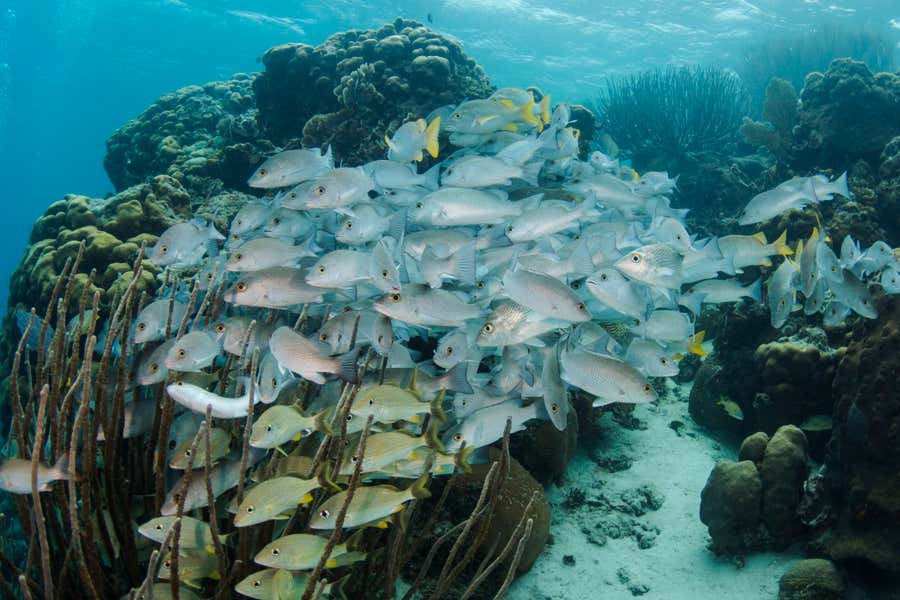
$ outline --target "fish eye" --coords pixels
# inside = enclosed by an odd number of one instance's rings
[[[448,346],[446,350],[446,353],[449,355],[453,353],[453,348],[452,346]]]
[[[226,328],[225,325],[220,323],[221,324],[216,325],[215,330],[217,333],[221,333],[225,331]]]
[[[252,582],[252,586],[256,588],[260,587],[262,585],[262,581],[258,579],[259,580],[255,580]]]
[[[652,386],[649,384],[645,384],[643,388],[644,392],[645,392],[649,393],[652,389]]]
[[[389,271],[385,269],[386,270],[382,270],[382,276],[386,278],[389,276]]]
[[[324,273],[326,269],[325,268],[324,266],[319,266],[318,268],[318,272],[320,273]]]
[[[461,113],[457,112],[452,115],[452,118],[457,120],[462,118],[462,117]]]
[[[675,236],[677,240],[681,240],[682,239],[682,235],[680,234],[676,234],[676,236]]]
[[[179,386],[183,386],[184,382],[181,380],[177,380],[175,383],[175,385]]]
[[[149,367],[149,369],[148,369],[151,373],[155,373],[158,369],[159,367],[157,363],[152,363]]]
[[[514,226],[510,225],[508,227],[507,225],[506,232],[508,233],[513,231],[513,227]]]
[[[400,294],[395,294],[397,293],[390,295],[391,300],[396,303],[397,302],[399,302],[401,298]]]
[[[289,195],[289,198],[293,200],[296,199],[297,196],[295,192],[291,192]]]
[[[211,281],[213,277],[212,274],[213,273],[207,273],[205,276],[207,280],[207,281]]]
[[[155,529],[158,531],[161,531],[163,528],[163,526],[159,523],[155,525]]]
[[[278,217],[274,217],[272,221],[274,225],[278,225],[281,223],[281,219]]]
[[[171,563],[169,560],[165,560],[163,564],[166,569],[169,569],[171,565]]]
[[[417,209],[421,209],[423,207],[423,203],[422,202],[418,202],[417,201],[416,206]]]
[[[608,279],[608,275],[604,273],[600,275],[600,280],[603,281],[607,281]]]
[[[582,302],[583,303],[579,303],[576,308],[580,311],[585,311],[586,308],[584,303]]]
[[[325,509],[324,508],[321,512],[320,510],[320,516],[325,519],[327,519],[330,515],[331,514],[329,510]]]
[[[462,434],[458,432],[453,436],[453,440],[457,442],[461,442],[463,439],[463,438]]]
[[[246,283],[242,282],[238,282],[235,287],[235,288],[238,292],[242,292],[246,291],[247,287]]]
[[[177,355],[179,358],[183,358],[186,354],[186,351],[182,348],[177,351]]]
[[[139,322],[137,326],[137,331],[142,332],[147,328],[146,323],[142,322]]]
[[[368,401],[368,405],[371,406],[373,406],[375,404],[374,399],[369,399]]]
[[[242,254],[240,253],[236,253],[233,258],[236,261],[240,261],[242,258]]]
[[[260,168],[258,171],[258,175],[260,176],[264,176],[267,174],[267,170],[263,168]]]
[[[485,283],[483,282],[485,281],[478,281],[476,284],[476,288],[480,289],[484,288]]]
[[[164,254],[168,252],[168,248],[167,246],[164,246],[160,247],[160,251],[163,255]]]
[[[551,404],[550,408],[553,413],[558,413],[559,411],[559,405],[555,403]]]
[[[170,450],[175,449],[175,448],[177,444],[176,440],[172,439],[173,440],[169,440],[168,447]]]
[[[280,549],[276,548],[273,548],[272,550],[272,554],[273,556],[277,556],[280,555]]]
[[[266,426],[266,431],[267,433],[271,433],[273,428],[271,424]]]
[[[637,254],[632,254],[631,259],[633,263],[637,264],[641,262],[641,257]]]
[[[660,359],[660,363],[664,365],[666,365],[668,361],[667,360],[665,357],[661,357]]]
[[[345,222],[345,228],[349,230],[352,229],[353,225],[351,220],[350,222],[349,220]]]
[[[272,378],[271,382],[272,386],[273,387],[277,387],[277,380],[276,378]]]
[[[356,463],[358,462],[358,456],[355,455],[350,457],[350,461],[355,464]]]
[[[346,418],[346,421],[349,422],[351,421],[353,417],[352,414],[348,414]]]
[[[316,187],[314,191],[316,195],[320,196],[325,194],[326,190],[325,186],[320,185]]]
[[[253,505],[249,505],[246,507],[246,511],[248,514],[253,512],[255,510]]]
[[[324,333],[321,333],[319,337],[320,341],[325,342],[328,340],[328,335]]]
[[[482,329],[483,333],[489,334],[493,332],[494,328],[493,324],[489,322],[485,323]]]
[[[187,449],[184,453],[184,454],[186,457],[190,457],[192,453],[190,449]]]

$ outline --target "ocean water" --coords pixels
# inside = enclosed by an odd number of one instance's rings
[[[186,85],[226,78],[236,72],[252,72],[260,68],[256,60],[270,46],[288,42],[321,43],[329,34],[351,28],[370,28],[402,16],[420,20],[460,40],[497,85],[538,86],[560,99],[578,102],[592,97],[608,76],[669,64],[737,64],[743,42],[782,32],[802,31],[820,23],[875,27],[896,39],[900,33],[900,12],[891,0],[864,2],[709,1],[680,3],[661,1],[592,1],[469,0],[380,2],[283,0],[252,1],[215,0],[5,0],[0,3],[0,165],[8,229],[0,242],[0,281],[6,282],[23,251],[32,223],[48,204],[71,192],[100,198],[113,190],[102,168],[105,139],[113,130],[135,116],[160,95]],[[4,283],[0,295],[3,304],[8,292]]]
[[[32,224],[48,205],[69,193],[101,198],[116,192],[103,167],[106,138],[168,91],[262,70],[262,53],[284,43],[316,44],[347,29],[376,29],[403,16],[459,41],[501,92],[498,98],[440,107],[410,92],[415,111],[437,109],[427,124],[369,110],[364,66],[340,82],[341,104],[291,101],[314,90],[277,88],[277,107],[259,105],[268,129],[222,120],[212,144],[230,145],[192,175],[193,159],[177,163],[198,202],[186,208],[177,192],[162,191],[183,222],[115,225],[154,237],[138,287],[127,287],[135,244],[94,257],[105,288],[95,324],[71,322],[80,293],[48,323],[58,334],[48,355],[31,327],[18,354],[13,318],[0,331],[0,583],[0,598],[19,598],[16,564],[36,598],[120,597],[143,584],[161,531],[152,520],[189,511],[201,535],[211,522],[238,543],[205,540],[179,558],[194,568],[197,598],[232,598],[271,557],[262,547],[292,533],[312,534],[302,549],[323,544],[338,513],[347,530],[322,581],[349,574],[350,597],[387,600],[423,582],[412,599],[504,596],[511,600],[707,600],[764,600],[789,587],[780,578],[809,555],[832,558],[793,573],[815,598],[897,599],[900,581],[897,469],[900,461],[900,403],[895,387],[900,316],[900,116],[900,98],[854,63],[837,62],[827,85],[812,77],[807,114],[784,87],[770,87],[783,112],[763,113],[769,77],[783,75],[799,90],[806,74],[847,53],[892,72],[900,65],[900,6],[895,2],[464,0],[357,2],[345,0],[0,0],[0,164],[6,228],[0,239],[0,282],[22,261]],[[272,156],[273,127],[296,114],[340,133],[329,141],[343,165],[308,150]],[[205,487],[185,500],[181,469],[196,458],[207,407],[215,429],[216,501],[210,511]],[[316,553],[265,598],[301,598]],[[345,509],[328,476],[372,504]],[[674,109],[655,104],[654,88],[682,100]],[[666,128],[646,106],[669,110],[677,127]],[[367,170],[335,169],[350,165],[357,140]],[[438,86],[423,69],[400,83]],[[255,359],[238,358],[249,338],[261,351]],[[378,431],[351,432],[371,412]],[[49,483],[45,495],[32,488],[33,469]],[[598,127],[571,103],[598,110]],[[865,108],[848,117],[828,110],[860,104]],[[408,493],[398,498],[377,486],[388,481]],[[449,531],[472,537],[453,551]],[[421,559],[445,541],[429,571]],[[237,156],[238,174],[215,171]],[[26,464],[34,446],[45,468]],[[171,136],[159,144],[189,155]],[[844,44],[827,57],[817,43]],[[47,443],[38,441],[48,405]],[[379,42],[377,53],[389,58],[392,44]],[[72,553],[75,526],[86,532]],[[875,494],[852,476],[863,471]],[[50,223],[48,239],[67,232]],[[490,512],[472,512],[481,497]],[[69,292],[84,280],[64,279]],[[224,561],[226,578],[211,575]]]

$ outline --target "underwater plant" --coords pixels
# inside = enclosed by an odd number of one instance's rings
[[[671,67],[646,71],[639,74],[610,79],[605,89],[595,101],[596,113],[600,115],[601,128],[613,138],[619,147],[628,149],[635,167],[640,171],[650,168],[676,172],[688,153],[707,151],[722,151],[725,145],[736,141],[741,119],[749,111],[749,96],[738,78],[728,71],[715,68],[714,67]]]
[[[741,61],[734,67],[754,99],[754,111],[763,104],[768,83],[773,76],[788,80],[797,91],[802,88],[807,74],[816,71],[824,71],[834,58],[847,57],[864,62],[873,72],[890,71],[893,67],[893,44],[889,38],[877,29],[868,28],[852,29],[836,24],[825,24],[808,32],[774,35],[767,39],[754,41],[740,52]]]

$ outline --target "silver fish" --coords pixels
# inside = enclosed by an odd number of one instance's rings
[[[674,289],[679,289],[683,282],[682,268],[683,256],[669,244],[653,244],[641,247],[629,253],[614,263],[614,267],[628,277],[632,279],[651,286],[659,286]]]
[[[185,335],[175,343],[166,356],[165,364],[167,369],[178,371],[199,371],[211,365],[221,352],[220,346],[211,335],[203,331],[194,331]]]
[[[356,204],[369,201],[368,192],[374,190],[375,185],[371,178],[360,168],[351,168],[344,167],[335,169],[316,179],[302,200],[305,209],[337,209],[344,211]]]
[[[324,355],[315,342],[309,340],[289,327],[280,327],[272,334],[269,344],[272,354],[282,369],[287,369],[314,383],[325,384],[324,374],[335,374],[346,381],[353,382],[357,381],[357,358],[361,347],[352,350],[341,357],[333,358]]]
[[[143,308],[134,320],[134,343],[143,343],[161,340],[165,338],[167,324],[170,324],[172,330],[177,331],[187,311],[188,305],[181,302],[164,299],[152,302]],[[170,308],[171,306],[171,321],[169,318]]]
[[[557,279],[544,274],[531,272],[523,269],[507,271],[502,280],[504,293],[513,301],[534,311],[546,317],[575,322],[587,321],[592,318],[584,302],[566,285]]]
[[[303,304],[322,302],[324,290],[310,285],[306,282],[307,270],[289,267],[275,267],[246,273],[223,294],[223,298],[226,302],[237,305],[265,308],[286,308]]]
[[[316,256],[315,251],[305,244],[297,246],[276,238],[263,237],[249,240],[234,250],[226,264],[226,270],[233,272],[257,271],[273,267],[297,265],[302,258]]]
[[[615,402],[638,403],[656,401],[657,395],[652,385],[633,367],[618,359],[582,350],[564,348],[560,352],[560,362],[562,379],[572,386],[579,388],[595,396],[594,406],[600,406]]]
[[[315,178],[333,169],[333,157],[330,145],[324,155],[319,148],[290,150],[284,151],[268,159],[252,174],[247,183],[250,187],[267,189],[287,187]]]

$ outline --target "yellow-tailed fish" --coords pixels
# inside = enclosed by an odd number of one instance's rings
[[[295,406],[275,405],[263,412],[253,424],[250,439],[250,445],[259,448],[275,448],[290,441],[298,441],[302,438],[308,436],[314,431],[329,433],[330,429],[325,412],[305,417]]]
[[[378,470],[398,460],[413,459],[427,456],[427,448],[441,449],[442,446],[437,436],[437,423],[433,419],[425,434],[418,436],[414,436],[402,431],[391,431],[372,434],[367,439],[365,451],[363,458],[362,472],[366,473]],[[357,448],[353,447],[349,452],[342,464],[339,473],[345,475],[352,474],[358,461]]]
[[[178,560],[178,575],[181,582],[192,587],[199,588],[201,580],[208,579],[219,579],[221,575],[218,569],[218,560],[214,553],[210,553],[205,550],[194,549],[179,553]],[[157,574],[158,578],[166,580],[171,579],[172,556],[168,552],[160,563]]]
[[[238,508],[234,520],[235,527],[246,527],[274,519],[288,518],[298,505],[307,504],[313,500],[311,492],[321,486],[317,478],[303,479],[295,477],[286,476],[266,480],[253,487],[245,496]]]
[[[317,565],[328,542],[328,537],[309,534],[291,534],[277,539],[267,545],[258,552],[254,559],[257,564],[273,568],[287,569],[293,571],[313,569]],[[353,536],[345,542],[334,547],[326,564],[326,568],[334,568],[356,562],[365,558],[365,554],[352,549],[355,545],[358,538]]]
[[[413,423],[421,422],[423,414],[432,413],[443,417],[441,406],[443,399],[443,393],[439,394],[431,403],[422,402],[416,394],[411,391],[389,384],[362,387],[357,393],[349,411],[364,422],[371,414],[374,422],[391,423],[402,420]]]
[[[372,524],[383,528],[387,526],[385,519],[404,508],[407,501],[429,497],[430,493],[427,488],[428,476],[424,475],[407,488],[402,490],[390,485],[365,486],[356,489],[347,511],[343,525],[344,528],[352,528]],[[310,529],[333,529],[338,515],[346,499],[347,492],[345,491],[334,495],[324,502],[311,517],[309,524]]]
[[[216,427],[210,429],[210,445],[211,449],[210,462],[214,464],[228,453],[231,440],[230,433]],[[174,455],[170,463],[170,468],[181,470],[187,469],[191,456],[191,448],[195,437],[191,437],[176,448]],[[206,463],[206,428],[202,426],[196,435],[199,439],[193,459],[193,469],[204,468]]]
[[[182,516],[179,543],[179,549],[203,549],[209,552],[214,552],[214,546],[210,526],[207,522],[188,516]],[[141,534],[157,543],[163,543],[175,521],[175,516],[154,518],[140,526],[138,530]],[[222,543],[226,542],[230,534],[220,535]]]

